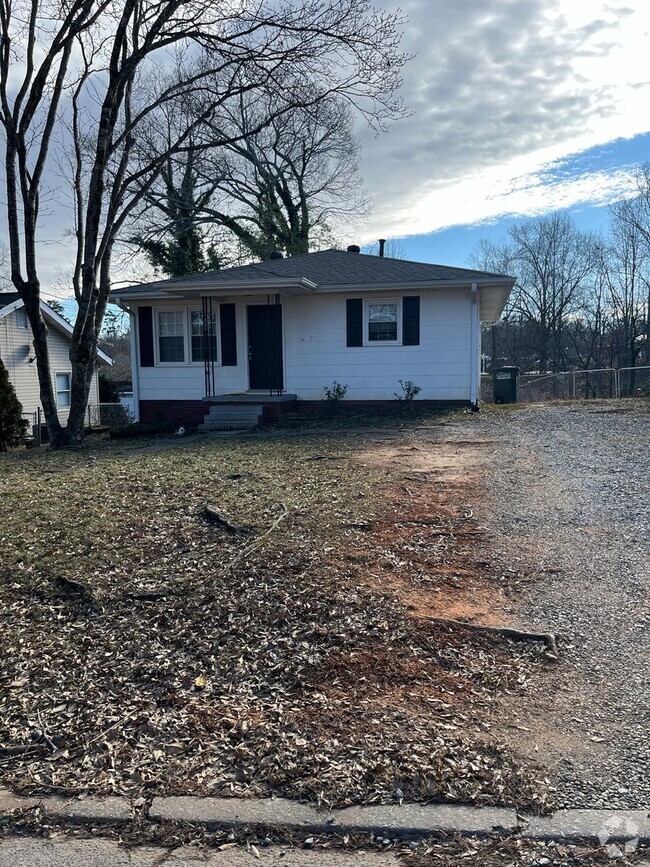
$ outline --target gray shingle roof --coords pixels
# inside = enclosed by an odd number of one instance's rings
[[[468,269],[396,259],[330,249],[282,259],[275,259],[243,266],[151,283],[113,291],[115,295],[137,294],[148,288],[181,289],[185,286],[205,284],[212,286],[228,283],[260,281],[288,278],[305,278],[321,288],[372,284],[378,286],[403,283],[460,282],[486,281],[492,278],[497,282],[506,282],[513,279],[507,276]]]

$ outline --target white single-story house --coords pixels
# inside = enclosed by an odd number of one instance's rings
[[[279,255],[264,262],[113,290],[112,299],[131,314],[133,386],[138,418],[142,421],[171,421],[190,424],[201,423],[213,404],[253,403],[272,416],[272,403],[322,402],[325,388],[336,382],[346,385],[345,402],[394,402],[402,381],[410,381],[420,388],[417,400],[473,405],[479,401],[481,322],[499,319],[515,280],[511,276],[363,254],[353,245],[347,252],[333,249],[286,258]]]
[[[31,329],[23,302],[17,293],[1,292],[0,297],[0,358],[6,368],[19,400],[22,405],[24,417],[28,419],[30,426],[36,425],[40,415],[43,426],[45,422],[40,399],[40,391]],[[44,302],[40,301],[41,310],[48,327],[48,344],[52,375],[52,383],[55,391],[59,418],[62,424],[66,423],[69,411],[72,367],[69,357],[70,341],[73,331],[72,325]],[[96,369],[91,382],[89,406],[99,405],[98,373]],[[111,365],[112,359],[103,352],[98,352],[98,364]]]

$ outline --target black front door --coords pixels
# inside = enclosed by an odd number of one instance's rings
[[[254,390],[283,390],[282,331],[281,304],[253,305],[247,307],[248,328],[249,389]]]

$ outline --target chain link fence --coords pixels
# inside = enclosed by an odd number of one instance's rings
[[[615,369],[611,368],[569,371],[553,374],[521,374],[518,383],[518,402],[536,402],[554,400],[567,400],[600,399],[650,396],[650,366]],[[491,374],[484,374],[481,378],[481,401],[488,403],[493,402],[493,383]]]
[[[550,375],[526,375],[520,376],[518,386],[518,401],[523,402],[534,402],[548,400],[567,400],[572,398],[573,381],[570,374],[563,373]]]
[[[618,372],[619,384],[619,393],[620,397],[650,397],[650,366],[646,367],[626,368],[620,368]]]
[[[571,372],[573,399],[605,399],[618,397],[618,373],[616,369],[606,369],[584,370]]]

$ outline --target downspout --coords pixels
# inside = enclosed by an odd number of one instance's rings
[[[134,311],[119,302],[115,302],[118,307],[129,315],[130,323],[130,345],[131,361],[132,383],[134,406],[135,421],[140,421],[139,400],[138,359],[137,348],[136,320]]]
[[[478,284],[474,281],[471,285],[471,324],[470,347],[470,401],[473,408],[478,411],[479,405],[480,359],[480,316]]]

